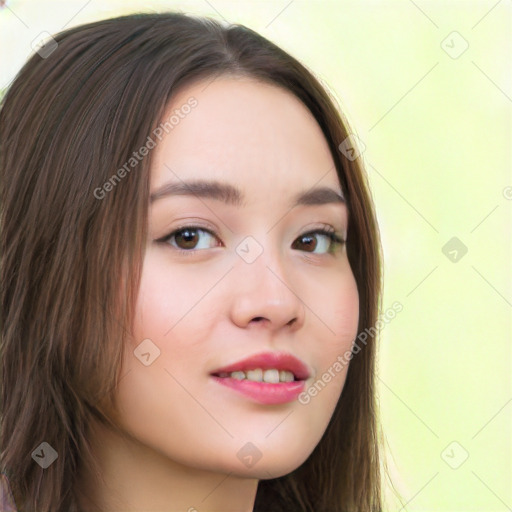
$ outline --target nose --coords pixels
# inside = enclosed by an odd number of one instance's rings
[[[282,261],[277,257],[270,257],[267,250],[255,261],[249,264],[242,260],[237,261],[235,271],[232,276],[234,283],[234,291],[231,304],[231,319],[237,326],[245,328],[252,324],[264,326],[275,331],[287,326],[293,330],[297,330],[304,324],[305,312],[304,304],[294,287],[290,277],[290,273],[284,271]]]

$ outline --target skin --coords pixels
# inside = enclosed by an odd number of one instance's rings
[[[94,436],[95,452],[102,464],[104,482],[90,481],[89,498],[103,511],[252,511],[259,479],[275,478],[293,471],[306,460],[323,435],[342,390],[348,367],[339,372],[306,406],[296,400],[282,405],[262,405],[213,381],[209,372],[263,351],[286,351],[304,361],[311,372],[307,387],[317,380],[352,344],[357,333],[359,296],[344,244],[328,252],[330,241],[325,235],[316,235],[317,249],[302,238],[303,233],[329,225],[345,239],[348,221],[346,204],[288,207],[295,194],[316,186],[327,186],[342,193],[328,145],[317,123],[303,104],[288,91],[244,77],[221,77],[212,82],[199,82],[180,91],[169,104],[169,115],[193,96],[199,103],[153,150],[151,192],[167,183],[194,178],[217,179],[238,186],[246,196],[246,205],[239,208],[214,199],[182,195],[163,197],[151,203],[148,238],[133,335],[127,345],[117,397],[119,412],[116,420],[127,435],[125,440],[97,426]],[[197,224],[216,233],[197,231],[197,247],[188,254],[179,254],[176,248],[191,247],[179,239],[156,242],[178,228]],[[252,236],[264,251],[249,265],[234,250],[246,236]],[[161,353],[148,367],[141,363],[132,351],[147,338]],[[257,447],[262,457],[249,468],[236,455],[248,441]],[[299,249],[291,246],[299,238]]]

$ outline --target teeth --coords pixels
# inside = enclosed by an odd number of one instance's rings
[[[241,371],[237,371],[229,373],[224,373],[218,376],[225,377],[230,377],[239,380],[248,380],[256,382],[263,382],[276,384],[280,382],[294,382],[294,376],[292,372],[284,370],[270,369],[265,370],[259,369],[253,369],[255,370]]]
[[[279,373],[279,378],[280,382],[290,382],[294,381],[294,376],[292,372],[281,370]]]
[[[263,378],[264,382],[271,383],[279,383],[279,371],[275,369],[269,369],[264,371]]]
[[[263,379],[263,373],[262,369],[256,369],[254,370],[250,370],[246,372],[246,376],[247,380],[249,380],[257,382],[261,382]]]

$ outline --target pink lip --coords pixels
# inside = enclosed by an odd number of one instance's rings
[[[271,352],[267,352],[252,356],[227,366],[218,369],[211,373],[212,378],[217,382],[234,390],[262,404],[281,404],[294,401],[304,389],[306,380],[309,376],[309,371],[306,365],[290,354]],[[219,374],[251,370],[260,368],[263,370],[270,369],[284,370],[292,372],[297,380],[292,382],[278,383],[255,382],[246,380],[240,380],[229,377],[220,377]]]
[[[297,380],[306,380],[309,376],[309,371],[306,365],[297,358],[290,354],[277,352],[266,352],[251,356],[242,360],[216,370],[211,374],[228,373],[236,371],[246,371],[260,368],[264,370],[269,369],[285,370],[292,372]]]
[[[262,404],[281,404],[293,401],[297,398],[304,389],[305,385],[305,381],[298,381],[276,384],[261,382],[256,382],[245,380],[239,380],[228,377],[222,378],[214,376],[212,378],[217,382],[234,390]]]

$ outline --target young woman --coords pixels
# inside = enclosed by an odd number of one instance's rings
[[[380,440],[375,393],[375,338],[358,338],[376,323],[380,293],[380,253],[376,220],[362,168],[350,147],[350,134],[332,100],[312,74],[295,59],[249,28],[174,13],[130,15],[84,25],[60,33],[27,62],[5,95],[0,112],[2,301],[2,367],[1,462],[7,494],[20,512],[145,511],[329,512],[382,510]]]

